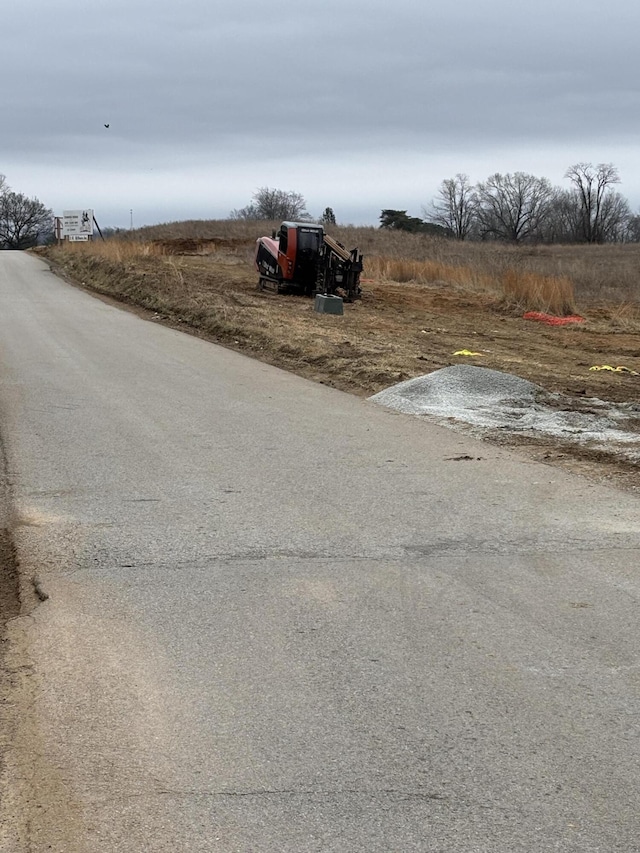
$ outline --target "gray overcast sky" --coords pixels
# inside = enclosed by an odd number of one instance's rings
[[[421,0],[225,0],[5,0],[0,33],[3,84],[0,99],[0,169],[13,189],[38,198],[56,211],[94,206],[99,224],[129,227],[131,208],[135,226],[186,218],[222,218],[248,203],[257,187],[268,186],[303,193],[314,216],[330,205],[341,223],[376,224],[382,208],[401,208],[419,216],[444,179],[463,171],[475,182],[495,172],[526,171],[565,186],[565,170],[577,161],[614,162],[621,174],[620,190],[636,210],[640,204],[640,49],[640,4],[635,0],[529,0],[459,0],[451,4]]]

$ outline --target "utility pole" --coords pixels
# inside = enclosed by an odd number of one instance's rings
[[[130,230],[133,230],[133,211],[131,208],[130,213]]]

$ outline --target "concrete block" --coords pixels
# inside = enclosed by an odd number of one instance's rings
[[[316,294],[315,299],[314,310],[318,313],[341,315],[344,315],[343,302],[343,298],[335,295]]]

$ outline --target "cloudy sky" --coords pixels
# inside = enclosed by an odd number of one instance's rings
[[[302,193],[313,216],[331,205],[341,223],[376,224],[381,208],[399,208],[419,217],[442,181],[461,171],[477,182],[496,172],[526,171],[565,186],[565,169],[578,161],[615,163],[623,180],[619,188],[636,211],[640,205],[640,4],[635,0],[458,0],[454,3],[425,0],[178,0],[6,0],[0,31],[3,82],[0,98],[0,169],[13,189],[37,197],[58,214],[64,209],[93,207],[100,225],[135,226],[188,218],[226,218],[231,209],[246,206],[257,187],[266,186]]]

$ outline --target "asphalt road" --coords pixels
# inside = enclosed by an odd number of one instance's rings
[[[450,851],[512,853],[640,851],[640,689],[638,614],[640,583],[640,502],[634,498],[273,368],[106,304],[60,281],[36,258],[6,251],[0,254],[0,424],[7,466],[13,532],[23,580],[23,616],[11,620],[7,665],[12,684],[3,717],[13,743],[6,744],[0,849],[13,853],[170,853],[258,853]]]

